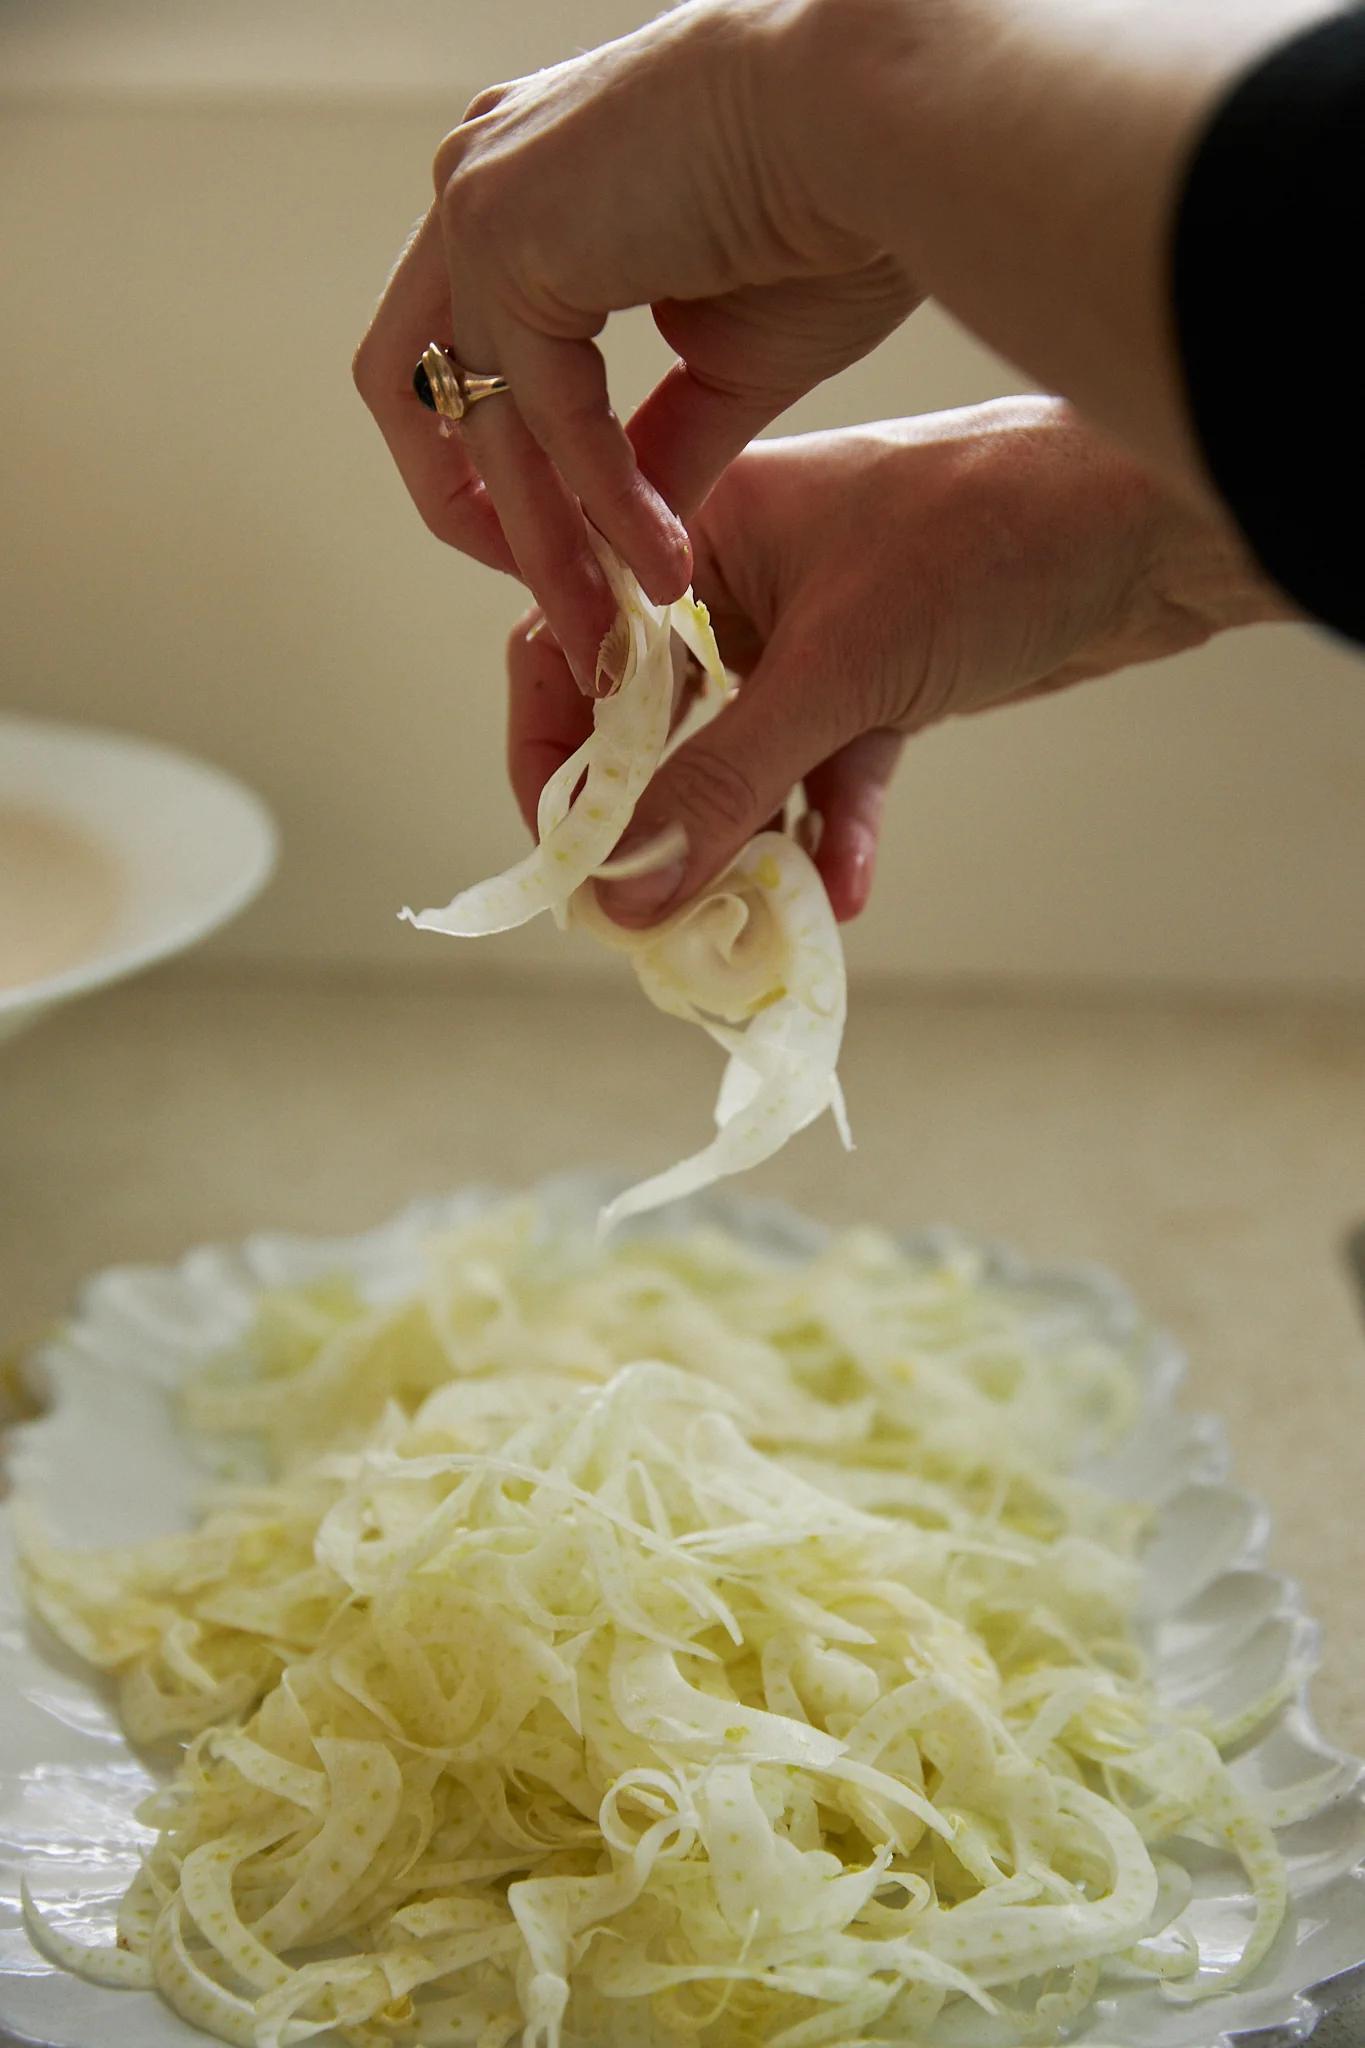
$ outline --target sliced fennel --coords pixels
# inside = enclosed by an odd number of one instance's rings
[[[612,857],[647,784],[680,735],[670,736],[674,696],[672,637],[676,631],[700,665],[704,688],[685,729],[689,734],[723,705],[728,685],[705,609],[689,595],[671,606],[654,606],[616,556],[601,542],[597,549],[617,600],[626,657],[620,689],[594,706],[594,732],[547,782],[540,797],[537,846],[509,871],[465,890],[444,908],[400,913],[418,928],[474,938],[514,928],[545,911],[629,955],[643,990],[660,1009],[705,1028],[729,1056],[716,1107],[717,1136],[697,1154],[623,1194],[602,1216],[603,1228],[759,1164],[828,1108],[833,1110],[844,1145],[852,1144],[836,1071],[846,1007],[846,980],[841,941],[818,872],[795,840],[779,833],[758,834],[726,873],[672,919],[647,932],[629,933],[606,916],[596,902],[594,878],[640,870],[640,861]]]
[[[620,1195],[602,1211],[603,1229],[760,1163],[827,1109],[832,1109],[845,1144],[852,1144],[836,1070],[846,1011],[846,982],[841,942],[821,878],[802,849],[785,834],[766,832],[756,836],[720,881],[659,928],[629,933],[604,914],[590,888],[577,893],[571,908],[572,922],[629,955],[642,988],[659,1009],[703,1028],[729,1055],[716,1107],[717,1135],[702,1151]]]
[[[1076,1460],[1125,1428],[1136,1392],[1123,1355],[1050,1326],[964,1254],[916,1262],[873,1233],[851,1234],[802,1266],[781,1266],[714,1232],[599,1249],[510,1206],[431,1246],[426,1283],[411,1300],[372,1309],[344,1284],[267,1297],[251,1344],[188,1389],[188,1417],[202,1433],[249,1432],[265,1455],[266,1476],[223,1488],[197,1530],[125,1551],[73,1556],[27,1532],[24,1569],[33,1606],[74,1650],[113,1677],[130,1734],[187,1743],[173,1780],[141,1809],[156,1837],[118,1915],[118,1948],[84,1951],[25,1902],[32,1939],[54,1961],[109,1985],[153,1985],[186,2020],[245,2048],[279,2048],[329,2030],[359,2048],[479,2043],[568,2048],[1049,2041],[1061,2038],[1112,1973],[1153,1975],[1184,1997],[1236,1984],[1263,1955],[1284,1913],[1284,1871],[1270,1831],[1237,1788],[1206,1727],[1160,1708],[1131,1628],[1141,1516],[1071,1477]],[[1224,1850],[1246,1869],[1257,1911],[1241,1957],[1204,1963],[1182,1922],[1190,1881],[1171,1853],[1181,1837]]]
[[[704,607],[688,597],[666,608],[653,605],[614,554],[602,543],[598,551],[619,606],[618,626],[628,642],[621,686],[611,697],[595,702],[593,733],[545,784],[539,800],[537,846],[510,870],[461,892],[444,910],[402,911],[400,915],[419,928],[468,938],[513,929],[549,909],[562,921],[570,896],[608,861],[667,745],[673,709],[672,633],[677,630],[701,663],[707,689],[718,704],[727,686]]]

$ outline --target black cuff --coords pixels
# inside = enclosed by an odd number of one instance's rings
[[[1365,99],[1365,13],[1357,10],[1321,24],[1276,50],[1236,86],[1221,105],[1196,149],[1177,210],[1173,255],[1174,313],[1190,411],[1211,476],[1268,574],[1303,609],[1357,641],[1365,642]]]

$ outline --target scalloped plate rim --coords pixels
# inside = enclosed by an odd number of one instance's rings
[[[23,1363],[49,1405],[9,1432],[3,1449],[13,1493],[0,1504],[0,1615],[20,1605],[11,1574],[12,1506],[32,1487],[56,1483],[52,1454],[81,1419],[65,1395],[73,1371],[119,1371],[99,1330],[114,1301],[132,1290],[171,1290],[203,1312],[207,1282],[234,1287],[243,1303],[280,1268],[305,1264],[316,1270],[395,1265],[434,1229],[448,1228],[502,1200],[533,1197],[548,1204],[596,1205],[625,1183],[626,1176],[600,1170],[554,1175],[521,1192],[482,1182],[414,1199],[371,1228],[331,1236],[263,1229],[234,1242],[199,1245],[168,1264],[114,1265],[87,1278],[77,1290],[75,1308],[60,1333],[32,1348]],[[940,1224],[893,1234],[911,1254],[966,1247],[982,1255],[990,1272],[1003,1281],[1095,1315],[1100,1328],[1142,1338],[1138,1364],[1145,1395],[1140,1427],[1155,1421],[1178,1422],[1192,1470],[1159,1503],[1163,1513],[1190,1490],[1207,1489],[1246,1515],[1246,1528],[1234,1558],[1221,1566],[1196,1599],[1237,1571],[1259,1571],[1276,1587],[1270,1618],[1286,1618],[1295,1639],[1293,1694],[1258,1732],[1258,1743],[1277,1727],[1343,1774],[1327,1805],[1365,1807],[1365,1763],[1322,1738],[1307,1700],[1307,1686],[1318,1659],[1319,1625],[1306,1609],[1298,1583],[1264,1564],[1271,1524],[1266,1506],[1227,1478],[1231,1458],[1221,1420],[1174,1409],[1186,1368],[1185,1354],[1170,1333],[1148,1324],[1127,1287],[1099,1262],[1035,1260],[1004,1244]],[[745,1238],[813,1251],[833,1229],[774,1199],[714,1190],[641,1219],[623,1234],[647,1235],[691,1217],[724,1224]],[[1365,1928],[1359,1959],[1308,1984],[1284,1986],[1285,2010],[1270,2020],[1223,2028],[1206,2048],[1276,2048],[1305,2042],[1322,2019],[1365,1984]],[[48,2048],[43,2036],[15,2031],[4,2009],[7,1972],[0,1962],[0,2040]],[[1075,2048],[1135,2048],[1107,2030],[1067,2036]],[[1365,1889],[1364,1856],[1329,1882]],[[185,1439],[187,1473],[200,1470]],[[143,1378],[159,1393],[164,1383],[144,1369]],[[207,2038],[183,2029],[184,2042]],[[73,1981],[52,1971],[54,1985]]]

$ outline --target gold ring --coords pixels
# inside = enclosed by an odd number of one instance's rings
[[[459,422],[472,406],[480,400],[509,391],[508,383],[502,375],[473,372],[457,362],[451,350],[433,342],[428,344],[414,373],[414,387],[423,403],[447,420]]]

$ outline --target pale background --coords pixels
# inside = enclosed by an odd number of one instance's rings
[[[407,931],[392,916],[399,903],[436,901],[521,851],[521,834],[501,774],[501,639],[519,604],[513,587],[439,549],[418,524],[349,381],[349,355],[404,231],[426,202],[432,148],[477,87],[628,27],[647,10],[635,0],[402,0],[165,4],[144,0],[0,0],[0,699],[18,709],[105,722],[179,742],[233,769],[262,789],[283,823],[285,864],[268,898],[217,943],[221,957],[476,975],[560,958],[552,934],[534,930],[473,950]],[[854,968],[883,976],[1365,989],[1365,664],[1313,632],[1283,628],[1227,637],[1209,650],[1064,699],[945,730],[918,742],[901,778],[876,902],[849,941]],[[1018,387],[1011,373],[928,314],[788,420],[804,427],[934,407]],[[616,322],[609,349],[620,403],[642,390],[664,358],[645,323]]]

